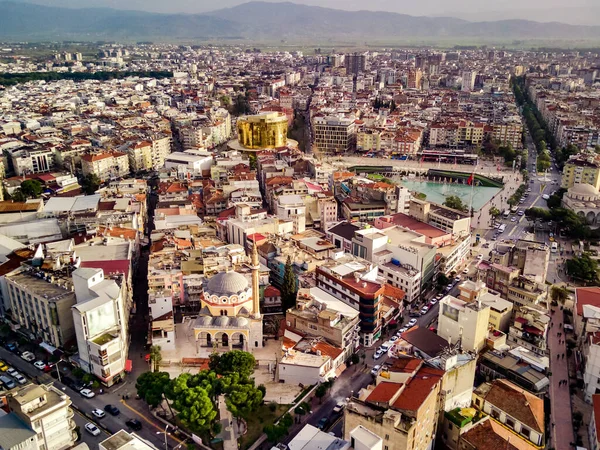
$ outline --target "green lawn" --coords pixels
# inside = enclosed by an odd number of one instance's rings
[[[263,429],[265,425],[271,424],[281,416],[282,416],[289,406],[285,405],[278,405],[277,409],[274,412],[270,410],[268,404],[263,404],[252,416],[247,422],[248,430],[246,434],[239,439],[240,449],[248,449],[259,437],[263,433]]]

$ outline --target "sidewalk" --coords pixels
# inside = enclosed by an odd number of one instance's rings
[[[550,418],[551,422],[549,427],[550,433],[550,446],[558,450],[570,450],[576,448],[572,445],[575,441],[573,430],[571,398],[570,397],[570,386],[567,360],[562,358],[563,353],[566,357],[566,345],[564,341],[566,338],[564,332],[559,339],[558,333],[562,331],[563,313],[558,306],[552,310],[551,317],[552,326],[548,332],[548,342],[551,368],[550,385],[550,395],[551,411]],[[566,385],[559,385],[561,380],[567,380]],[[560,359],[556,357],[560,355]]]

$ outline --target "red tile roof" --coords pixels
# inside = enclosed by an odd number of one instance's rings
[[[422,367],[408,382],[406,387],[400,396],[393,404],[393,408],[403,411],[411,411],[416,413],[431,393],[435,386],[440,382],[444,372],[440,370],[424,367]]]
[[[381,382],[374,388],[370,394],[366,399],[366,402],[379,403],[388,403],[392,401],[397,395],[399,390],[403,388],[403,383],[389,382]]]
[[[576,288],[575,293],[576,310],[578,315],[583,315],[583,305],[589,305],[600,308],[600,287],[582,287],[580,288]]]

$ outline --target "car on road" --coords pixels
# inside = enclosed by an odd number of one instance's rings
[[[95,394],[92,390],[86,388],[79,391],[81,395],[87,398],[92,398],[96,395]]]
[[[105,417],[105,412],[100,409],[96,408],[92,410],[92,413],[95,417],[100,418],[100,419]]]
[[[97,426],[90,422],[89,422],[87,423],[86,423],[84,427],[85,427],[86,431],[88,431],[91,435],[96,436],[100,435],[101,431],[100,430]]]
[[[394,341],[398,340],[398,336],[394,335],[390,338],[391,343],[392,342],[396,342]]]
[[[545,200],[548,200],[550,198],[548,194],[544,194],[543,196],[542,194],[542,198]]]
[[[524,211],[523,210],[519,210],[517,214],[519,215],[517,216],[522,216],[524,215]]]
[[[407,325],[408,328],[415,326],[417,324],[417,320],[414,318],[410,320]]]
[[[16,343],[12,342],[8,342],[10,343],[6,343],[5,346],[6,349],[12,352],[14,352],[17,350],[17,346]]]
[[[374,352],[373,357],[374,360],[378,359],[382,356],[384,352],[380,349],[378,349]]]
[[[320,431],[321,430],[325,429],[328,423],[328,418],[326,417],[324,417],[320,419],[317,425],[317,427]]]
[[[142,429],[142,422],[137,419],[129,419],[125,422],[127,426],[135,431],[138,431]]]
[[[42,370],[46,367],[46,363],[40,360],[34,362],[33,366],[40,370]]]
[[[400,328],[396,334],[396,336],[401,337],[402,333],[406,332],[409,329],[405,327],[401,327],[403,328]]]
[[[79,392],[85,388],[85,385],[79,381],[73,381],[71,385],[71,388],[74,390]]]
[[[410,314],[409,312],[409,317],[413,318],[417,318],[421,316],[422,315],[417,312],[411,312]]]
[[[517,220],[517,218],[513,216],[511,219],[511,222],[516,222]]]
[[[44,366],[43,371],[46,373],[50,372],[54,369],[55,365],[54,363],[49,363]]]
[[[500,225],[501,224],[495,223],[497,224],[494,224],[493,228],[496,229],[498,229]]]
[[[0,375],[0,383],[7,389],[12,389],[16,387],[15,383],[14,382],[11,378],[6,375]]]
[[[436,304],[438,300],[434,298],[435,299],[431,299],[429,303],[430,303],[431,307],[432,306]]]
[[[109,404],[104,407],[104,411],[105,411],[114,416],[118,416],[120,413],[119,409],[116,406]]]
[[[0,360],[0,371],[6,372],[9,368],[9,367],[4,361]]]
[[[21,358],[26,361],[29,362],[31,362],[35,360],[35,356],[32,352],[26,351],[21,354]]]
[[[9,375],[15,377],[13,376],[19,372],[16,369],[12,368],[8,368],[7,372]]]
[[[371,373],[373,376],[377,376],[378,375],[381,368],[381,365],[376,365],[372,368]]]
[[[19,384],[23,385],[27,383],[28,381],[26,377],[21,374],[17,372],[13,377]]]
[[[426,305],[422,307],[421,312],[422,315],[426,314],[429,310],[429,306]]]
[[[345,407],[346,406],[344,402],[338,402],[334,408],[332,409],[333,413],[338,414],[342,412]]]

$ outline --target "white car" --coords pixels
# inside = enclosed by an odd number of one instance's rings
[[[381,368],[381,365],[376,365],[372,368],[371,373],[372,375],[376,376],[378,375]]]
[[[13,368],[9,368],[7,371],[7,374],[14,377],[17,373],[18,375],[18,371]]]
[[[32,352],[26,351],[21,354],[21,358],[28,362],[34,361],[35,360],[35,356]]]
[[[13,375],[13,377],[19,384],[23,385],[27,383],[27,379],[21,374],[19,373],[17,373]]]
[[[346,406],[344,402],[338,402],[334,408],[333,409],[333,413],[334,413],[338,414],[342,412],[345,407]]]
[[[412,318],[412,320],[411,318],[407,325],[408,328],[415,326],[417,324],[417,320],[416,318]]]
[[[46,363],[40,360],[34,362],[33,366],[40,370],[42,370],[46,367]]]
[[[103,410],[99,409],[94,409],[93,411],[92,409],[92,413],[95,417],[99,418],[101,418],[105,417],[105,413]]]
[[[381,357],[383,355],[383,351],[379,349],[377,349],[373,356],[373,359],[377,359]]]
[[[483,256],[484,255],[481,254],[477,255],[477,259],[480,260],[484,259],[483,258]]]
[[[85,388],[84,390],[83,388],[80,392],[81,395],[87,398],[93,398],[95,395],[95,393],[89,389]]]
[[[409,329],[405,327],[401,327],[403,328],[400,328],[396,334],[396,336],[401,337],[402,333],[406,332]]]
[[[511,222],[516,222],[517,220],[517,218],[516,217],[512,217],[511,220]]]
[[[85,428],[88,432],[94,436],[98,436],[101,433],[99,428],[94,425],[93,423],[89,422],[85,424]]]
[[[394,335],[390,338],[391,343],[392,342],[396,342],[394,341],[398,340],[398,336]]]
[[[431,299],[430,301],[430,305],[432,305],[432,306],[436,304],[438,300],[434,298],[435,299]]]

